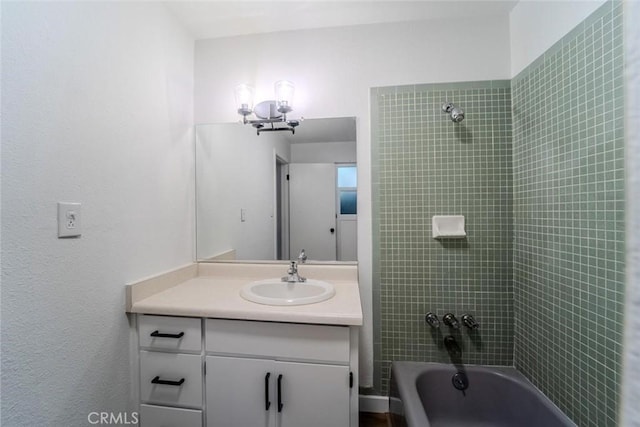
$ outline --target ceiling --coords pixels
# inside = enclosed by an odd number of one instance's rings
[[[519,0],[447,0],[441,1],[433,0],[411,1],[394,0],[390,1],[362,0],[296,1],[245,1],[241,0],[229,1],[177,1],[163,2],[195,39],[205,39],[285,31],[383,23],[431,20],[486,16],[507,15]]]

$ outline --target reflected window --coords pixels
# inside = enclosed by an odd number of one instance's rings
[[[353,188],[357,187],[357,167],[353,165],[347,166],[337,166],[338,184],[338,188],[352,187]]]
[[[357,192],[354,190],[339,190],[340,204],[340,215],[353,215],[357,214]]]
[[[339,211],[339,215],[357,215],[357,169],[356,165],[350,164],[348,165],[341,165],[337,166],[337,188]]]

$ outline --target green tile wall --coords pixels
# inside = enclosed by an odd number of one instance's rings
[[[624,116],[622,2],[608,2],[515,78],[512,82],[513,124],[514,293],[515,327],[514,364],[581,427],[599,427],[616,426],[621,367],[621,346],[623,337],[624,247],[624,151],[623,120]]]
[[[459,317],[466,312],[472,313],[481,325],[477,334],[471,336],[465,328],[454,334],[462,346],[464,363],[496,365],[512,365],[513,351],[512,238],[512,188],[511,105],[509,81],[495,81],[372,88],[372,161],[374,226],[374,384],[377,393],[386,394],[390,362],[396,360],[431,361],[450,361],[442,343],[447,327],[434,334],[424,321],[425,314],[431,310],[441,317],[449,310]],[[432,215],[465,214],[468,237],[464,240],[438,241],[431,238],[431,221]],[[444,101],[454,102],[465,110],[466,118],[462,123],[454,124],[440,108]]]

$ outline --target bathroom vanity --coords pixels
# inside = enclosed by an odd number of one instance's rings
[[[127,286],[127,310],[131,315],[133,339],[136,343],[133,355],[141,426],[275,427],[358,426],[358,328],[363,322],[355,265],[306,265],[301,268],[307,277],[328,282],[335,288],[335,295],[326,301],[303,305],[264,305],[249,301],[239,296],[243,287],[254,281],[281,277],[286,271],[286,263],[256,264],[232,263],[200,263]]]

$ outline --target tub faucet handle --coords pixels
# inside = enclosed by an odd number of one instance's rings
[[[443,320],[444,324],[455,329],[459,329],[459,323],[455,316],[451,313],[448,313],[443,316]]]
[[[430,312],[426,314],[425,319],[426,323],[428,323],[432,328],[436,329],[440,327],[440,322],[438,318],[434,313]]]
[[[461,318],[464,325],[473,330],[474,329],[478,329],[479,325],[471,314],[463,314]]]

